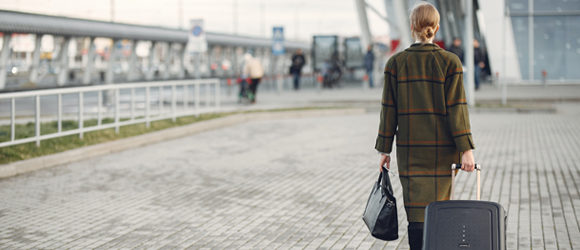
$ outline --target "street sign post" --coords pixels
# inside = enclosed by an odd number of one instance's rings
[[[203,19],[191,19],[190,22],[190,28],[188,38],[188,51],[191,53],[202,53],[207,51],[207,46],[206,35],[204,27],[204,23]]]
[[[272,51],[273,55],[277,55],[277,56],[285,54],[284,39],[284,28],[282,27],[273,27],[272,47]]]
[[[276,65],[277,63],[280,59],[279,57],[285,54],[284,39],[284,28],[280,26],[276,26],[278,27],[273,27],[272,40],[272,53],[275,57]],[[279,68],[277,69],[275,69],[275,70],[277,77],[277,82],[278,94],[279,92],[280,94],[284,84],[281,69]]]
[[[195,74],[195,78],[201,78],[201,69],[200,71],[201,63],[201,53],[207,52],[207,45],[206,34],[204,26],[204,22],[203,19],[190,19],[190,27],[188,37],[187,51],[193,59],[194,61]]]

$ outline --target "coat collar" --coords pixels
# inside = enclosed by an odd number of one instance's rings
[[[410,47],[405,50],[408,51],[434,51],[442,49],[436,44],[434,43],[415,43],[410,46]]]

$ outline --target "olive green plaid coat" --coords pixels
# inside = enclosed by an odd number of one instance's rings
[[[430,202],[449,199],[451,184],[451,163],[460,163],[460,153],[474,148],[470,128],[467,105],[463,85],[462,65],[457,56],[440,48],[435,44],[414,44],[407,49],[389,58],[386,66],[379,131],[375,147],[379,152],[390,153],[395,135],[397,148],[397,161],[399,176],[403,189],[405,208],[409,222],[424,222],[424,209]]]

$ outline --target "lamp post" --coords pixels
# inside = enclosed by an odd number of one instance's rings
[[[467,103],[472,107],[475,103],[475,93],[474,95],[475,88],[474,84],[475,70],[474,58],[473,35],[473,0],[467,0],[465,8],[465,49],[465,65],[467,73],[465,82],[467,83],[466,90]]]

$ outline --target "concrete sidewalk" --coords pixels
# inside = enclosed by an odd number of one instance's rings
[[[400,220],[400,241],[386,242],[372,239],[360,218],[370,189],[376,178],[377,155],[373,148],[377,127],[381,89],[349,88],[323,91],[305,90],[280,94],[265,91],[258,94],[258,103],[254,105],[239,105],[235,96],[224,99],[224,110],[237,111],[320,106],[366,107],[368,114],[329,117],[285,118],[281,115],[277,120],[257,121],[224,127],[194,135],[179,134],[175,139],[118,152],[110,150],[108,154],[18,176],[0,180],[0,249],[36,248],[40,249],[87,248],[110,249],[131,248],[150,249],[171,248],[212,249],[406,249],[406,226],[400,188],[395,167],[393,179],[398,200]],[[474,112],[471,116],[476,146],[476,157],[483,166],[483,199],[500,202],[508,212],[508,249],[580,249],[580,170],[578,166],[580,147],[580,105],[576,100],[580,86],[511,87],[512,99],[525,103],[545,102],[557,107],[557,113],[504,113]],[[474,175],[461,174],[458,179],[457,198],[474,199]],[[477,94],[478,100],[495,102],[498,89],[485,85]]]
[[[507,87],[507,97],[508,102],[580,102],[580,84],[574,85],[550,85],[546,86],[540,85],[511,85]],[[476,91],[476,101],[485,102],[501,102],[502,86],[495,86],[487,84],[484,84],[479,91]]]
[[[12,178],[0,180],[0,248],[7,249],[123,249],[127,248],[150,249],[407,249],[406,224],[395,163],[392,176],[399,206],[400,224],[400,241],[384,242],[371,237],[361,219],[366,199],[377,174],[377,155],[373,148],[379,118],[377,112],[362,115],[257,121],[219,129],[61,166]],[[580,168],[578,164],[580,148],[580,116],[565,113],[549,114],[516,114],[476,113],[471,116],[476,146],[476,160],[483,165],[482,179],[483,185],[482,199],[500,202],[508,212],[507,231],[508,249],[580,249]],[[455,195],[460,199],[475,199],[475,176],[461,173]]]

